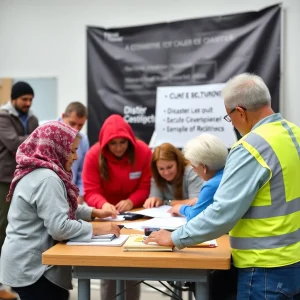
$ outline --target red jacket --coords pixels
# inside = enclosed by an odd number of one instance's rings
[[[136,139],[132,129],[128,123],[119,115],[111,115],[104,123],[100,131],[99,138],[99,143],[95,144],[87,153],[85,157],[84,165],[82,174],[84,190],[84,198],[88,205],[97,208],[102,208],[103,204],[108,202],[114,205],[122,200],[129,199],[133,202],[134,207],[138,207],[143,205],[144,201],[148,198],[150,190],[151,168],[150,168],[152,152],[148,145],[141,141]],[[120,160],[116,159],[106,146],[108,142],[115,138],[127,138],[133,145],[135,149],[135,163],[133,165],[128,162],[128,156],[126,155]],[[100,177],[99,158],[100,150],[107,161],[109,179],[105,180]]]

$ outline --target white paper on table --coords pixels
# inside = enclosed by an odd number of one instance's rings
[[[117,214],[117,218],[108,217],[99,219],[102,221],[108,221],[115,222],[113,221],[117,222],[126,220],[125,219],[124,216],[118,215]]]
[[[92,235],[92,240],[101,240],[110,241],[115,238],[116,238],[115,234],[106,234],[102,235]]]
[[[171,213],[166,212],[172,207],[168,205],[163,205],[159,207],[145,209],[136,211],[131,213],[135,213],[143,215],[150,217],[157,218],[168,218],[172,217]]]
[[[140,225],[143,227],[141,228],[149,228],[147,227],[153,228],[157,228],[174,230],[180,227],[185,224],[186,224],[187,221],[185,217],[171,217],[169,218],[154,218],[140,223],[144,223]]]
[[[217,247],[218,245],[217,240],[215,239],[214,239],[201,243],[205,245],[209,245],[209,247]]]
[[[203,242],[199,244],[189,246],[186,248],[192,248],[205,247],[214,248],[218,246],[217,240],[215,239],[211,240],[208,241],[204,242]]]
[[[123,223],[122,225],[123,225],[128,229],[138,229],[136,230],[147,228],[152,228],[171,229],[169,230],[176,229],[185,224],[186,224],[187,221],[185,217],[171,217],[169,218],[154,218],[149,220],[138,222]]]

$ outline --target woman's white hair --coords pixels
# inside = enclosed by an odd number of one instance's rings
[[[259,108],[266,105],[270,105],[271,101],[271,97],[268,88],[262,79],[262,78],[256,75],[248,73],[243,73],[232,78],[227,82],[225,87],[222,91],[222,98],[223,96],[225,106],[229,109],[233,109],[238,106],[243,107],[249,110]]]
[[[227,147],[225,145],[220,139],[213,135],[209,134],[203,134],[188,141],[183,150],[185,158],[190,161],[191,164],[196,167],[201,163],[207,166],[211,170],[218,170],[222,169],[225,165],[228,153]]]

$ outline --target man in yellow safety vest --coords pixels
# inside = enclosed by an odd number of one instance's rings
[[[272,110],[269,90],[261,78],[255,75],[245,73],[236,76],[228,81],[222,93],[227,114],[224,119],[232,123],[243,136],[232,148],[228,157],[220,186],[215,195],[213,204],[185,225],[172,233],[163,230],[152,233],[145,242],[156,242],[162,245],[174,245],[180,249],[188,246],[218,237],[229,231],[234,265],[239,269],[238,282],[238,300],[263,299],[276,300],[287,299],[300,300],[300,153],[300,128]]]

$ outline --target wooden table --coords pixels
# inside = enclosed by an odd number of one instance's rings
[[[228,236],[224,236],[218,239],[218,247],[214,248],[187,248],[180,250],[175,248],[173,252],[123,252],[123,247],[87,246],[68,246],[64,243],[59,243],[42,254],[42,264],[52,265],[73,266],[74,270],[73,276],[78,279],[78,300],[90,300],[90,279],[108,279],[117,280],[117,294],[124,289],[124,280],[186,281],[195,282],[197,300],[208,300],[208,276],[209,270],[217,269],[226,270],[230,268],[230,258],[231,254]],[[121,234],[137,233],[131,230],[122,229]],[[120,300],[125,299],[125,294],[118,296]]]

